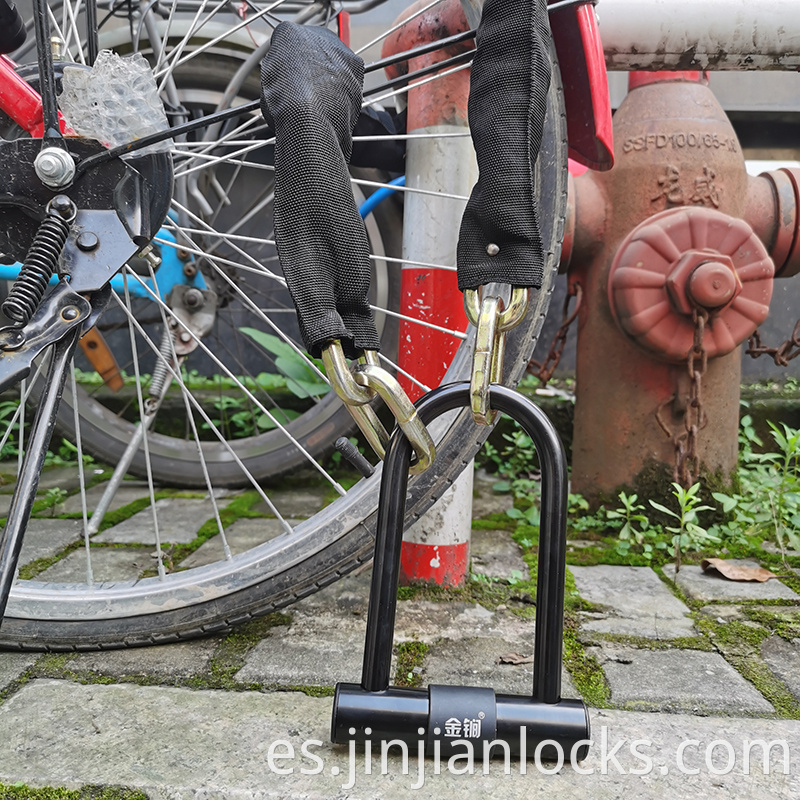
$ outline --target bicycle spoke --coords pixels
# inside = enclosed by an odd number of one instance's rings
[[[186,387],[180,372],[173,369],[171,365],[167,365],[167,371],[178,383],[186,398],[226,449],[228,454],[239,466],[252,485],[282,524],[287,532],[291,532],[291,527],[283,517],[253,475],[247,469],[233,448],[193,395]],[[131,326],[136,329],[153,352],[158,352],[158,347],[146,333],[136,319],[131,316]],[[264,413],[270,414],[252,395],[234,375],[226,370],[226,373],[242,391],[248,395]],[[345,490],[330,476],[323,471],[323,475],[338,493],[344,494]],[[123,301],[115,295],[113,295],[119,305],[124,309]],[[131,273],[132,277],[138,279],[135,274]]]
[[[389,28],[380,35],[359,48],[355,52],[359,55],[378,43],[382,41],[412,20],[422,15],[438,4],[443,0],[433,0],[428,4],[411,15],[410,15],[401,22]]]
[[[256,13],[252,19],[244,21],[233,27],[224,33],[193,50],[185,56],[180,56],[186,45],[176,49],[177,56],[168,60],[172,69],[174,69],[197,57],[221,42],[230,37],[240,30],[248,26],[257,19],[264,18],[285,3],[287,0],[278,0],[264,9]],[[191,32],[194,36],[202,26],[198,26],[199,27]],[[228,0],[222,0],[219,7],[224,6]],[[156,78],[160,77],[161,73],[156,73]]]
[[[309,464],[314,467],[339,493],[344,495],[345,491],[323,467],[315,461],[277,418],[272,414],[270,410],[263,406],[252,393],[227,366],[221,362],[195,334],[179,321],[178,324],[217,365],[224,374],[234,382],[238,389],[254,402],[262,413],[266,414],[275,425],[308,460]],[[161,306],[168,308],[146,284],[140,277],[128,269],[126,273],[139,282],[140,286]],[[132,317],[131,321],[135,323]]]
[[[210,476],[206,459],[203,450],[193,414],[186,396],[186,392],[181,392],[186,412],[186,419],[190,426],[198,457],[209,498],[211,502],[218,533],[221,538],[225,558],[230,560],[232,556],[221,519],[214,489]],[[172,337],[165,337],[169,340],[171,362],[176,365],[180,363]],[[165,331],[169,330],[169,324],[165,310],[163,306],[159,306],[163,329]],[[151,264],[149,266],[150,279],[157,288],[156,277]]]
[[[142,442],[144,450],[147,473],[147,479],[155,538],[157,558],[157,569],[159,578],[163,580],[166,574],[164,567],[164,561],[157,513],[153,478],[149,450],[148,434],[143,415],[144,403],[135,335],[133,328],[129,328],[131,350],[133,357],[133,366],[135,371],[137,396],[140,412],[139,424],[142,431]],[[123,284],[126,303],[130,305],[130,296],[128,286],[128,273],[126,269],[123,273]]]
[[[84,546],[86,561],[86,582],[91,588],[94,584],[89,532],[88,512],[84,474],[83,454],[80,417],[77,404],[74,404],[73,408],[78,465],[78,469],[80,484],[81,506],[83,529]],[[73,368],[70,372],[69,380],[72,397],[77,397],[77,383],[76,385],[73,357]]]

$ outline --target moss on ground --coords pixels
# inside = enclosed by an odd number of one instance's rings
[[[239,689],[246,688],[235,680],[234,676],[243,667],[248,654],[267,634],[274,627],[291,625],[291,615],[275,612],[239,626],[225,637],[211,657],[208,672],[204,675],[193,678],[190,684],[193,688],[220,689]]]
[[[22,783],[8,785],[0,784],[0,800],[148,800],[147,795],[139,790],[114,786],[86,785],[76,790],[54,787],[34,788]]]
[[[604,643],[641,650],[661,651],[678,649],[685,650],[697,650],[709,652],[715,649],[711,642],[705,636],[685,637],[680,637],[673,639],[664,639],[660,640],[644,637],[624,634],[592,633],[589,638],[591,643]],[[585,633],[581,639],[587,640]]]
[[[771,635],[769,630],[734,620],[722,623],[701,615],[695,615],[695,621],[698,629],[712,640],[716,650],[773,705],[779,718],[800,719],[800,704],[783,682],[776,677],[761,658],[761,645]]]
[[[414,688],[421,686],[423,682],[422,669],[425,658],[429,650],[429,645],[419,641],[406,641],[398,644],[396,648],[397,656],[397,664],[394,684],[401,687]]]

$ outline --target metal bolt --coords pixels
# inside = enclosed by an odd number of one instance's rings
[[[77,237],[76,242],[79,249],[85,252],[89,252],[95,250],[99,245],[99,239],[95,233],[88,231],[84,231]]]
[[[71,182],[75,174],[75,163],[68,151],[59,147],[46,147],[39,152],[34,161],[35,172],[44,185],[55,189],[65,186]]]
[[[500,247],[495,243],[491,243],[486,247],[486,251],[489,256],[493,256],[497,255],[500,251]]]
[[[75,206],[69,197],[65,195],[58,195],[52,199],[48,205],[48,209],[54,211],[65,220],[75,216],[76,210]]]
[[[77,319],[79,315],[79,311],[76,307],[72,306],[67,306],[62,310],[61,315],[63,319],[69,321]]]
[[[202,305],[204,301],[203,295],[201,291],[195,288],[188,289],[184,296],[184,304],[190,308],[195,308]]]
[[[53,61],[61,61],[65,60],[65,42],[61,37],[55,36],[51,36],[50,43],[51,41],[51,48]]]
[[[179,338],[182,343],[186,343],[190,342],[192,338],[190,333],[185,331],[181,333]]]
[[[162,260],[154,248],[152,244],[147,244],[138,254],[139,257],[145,259],[152,268],[155,269],[159,267],[162,261]]]
[[[188,260],[190,255],[189,251],[184,248],[179,248],[176,250],[176,254],[179,260],[184,261]]]
[[[197,273],[197,269],[195,265],[191,263],[186,263],[183,268],[183,272],[186,277],[191,278],[195,277]],[[179,252],[179,259],[180,257],[180,250]]]

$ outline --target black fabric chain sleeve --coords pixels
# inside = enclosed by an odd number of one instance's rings
[[[541,145],[550,77],[549,52],[550,32],[545,0],[486,0],[476,38],[476,54],[472,65],[469,101],[469,117],[479,170],[479,178],[468,201],[461,225],[457,254],[459,289],[475,289],[492,281],[524,287],[542,287],[544,256],[538,221],[537,202],[534,189],[534,169]],[[500,248],[496,255],[491,255],[492,245]]]
[[[352,132],[361,110],[364,63],[329,30],[283,22],[273,32],[271,46],[261,65],[262,113],[275,132],[275,178],[274,223],[278,256],[296,308],[305,346],[311,355],[319,358],[321,347],[331,339],[341,339],[347,357],[353,358],[365,349],[378,350],[380,345],[368,299],[371,271],[366,231],[355,203],[347,167],[352,150]]]

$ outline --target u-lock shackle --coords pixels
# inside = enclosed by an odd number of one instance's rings
[[[561,699],[563,613],[566,558],[567,468],[564,450],[555,428],[545,414],[524,395],[500,385],[490,386],[490,406],[516,420],[533,441],[540,461],[542,477],[532,696],[496,694],[492,688],[430,685],[427,690],[390,687],[389,683],[411,446],[401,432],[395,431],[385,458],[380,489],[377,529],[361,684],[337,683],[335,691],[331,731],[332,742],[341,743],[399,739],[412,744],[424,739],[427,754],[446,756],[458,752],[457,745],[465,740],[473,744],[500,740],[507,743],[511,754],[533,756],[538,746],[540,759],[582,761],[589,749],[590,719],[583,700]],[[416,410],[426,425],[445,412],[470,405],[470,388],[468,382],[440,387],[420,400]]]

